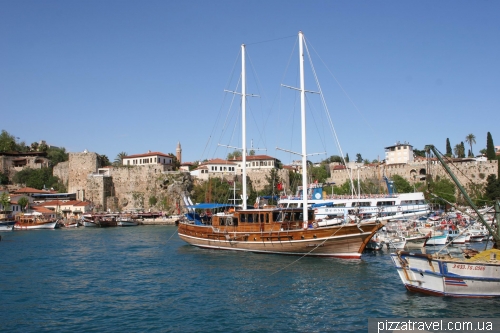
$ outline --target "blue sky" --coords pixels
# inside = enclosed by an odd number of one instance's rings
[[[43,140],[72,152],[87,150],[107,155],[112,162],[118,153],[138,154],[148,151],[175,152],[177,141],[181,142],[184,162],[227,156],[232,149],[217,147],[217,143],[241,146],[237,115],[226,118],[228,111],[234,112],[239,102],[223,91],[238,89],[240,44],[247,44],[248,92],[261,96],[248,98],[248,145],[268,149],[256,153],[276,156],[286,164],[299,157],[275,150],[277,146],[293,150],[300,150],[299,118],[294,93],[280,87],[280,83],[296,85],[296,69],[291,69],[297,57],[294,47],[298,30],[304,31],[342,150],[353,160],[358,152],[365,159],[384,159],[384,147],[406,141],[418,149],[433,143],[443,152],[448,137],[453,147],[471,133],[476,136],[475,153],[486,146],[486,135],[490,132],[496,145],[500,145],[500,84],[500,1],[153,1],[8,1],[0,0],[0,127],[27,143]],[[308,158],[314,162],[339,153],[328,132],[324,118],[308,115],[308,152],[327,152]],[[314,90],[310,74],[306,72],[308,89]],[[230,119],[225,127],[219,120]],[[285,97],[296,104],[286,104]]]

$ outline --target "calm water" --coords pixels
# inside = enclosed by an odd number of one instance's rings
[[[297,261],[297,257],[206,250],[188,246],[177,237],[175,226],[141,226],[128,228],[93,229],[89,228],[3,232],[0,244],[0,332],[278,332],[361,332],[367,330],[368,317],[458,318],[471,317],[493,318],[500,317],[500,300],[452,299],[411,294],[406,291],[391,263],[388,252],[368,253],[359,261],[305,258]]]

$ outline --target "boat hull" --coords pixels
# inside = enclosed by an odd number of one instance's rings
[[[391,258],[406,289],[412,292],[418,292],[438,296],[465,297],[500,297],[500,262],[496,260],[492,260],[485,262],[477,262],[465,260],[439,259],[434,258],[430,255],[422,254],[418,254],[402,251],[397,252],[399,253],[391,254]]]
[[[301,230],[249,232],[241,231],[231,231],[231,228],[220,229],[209,226],[201,226],[180,222],[178,232],[180,238],[191,245],[203,248],[254,252],[259,253],[294,255],[304,255],[322,257],[334,257],[348,259],[359,259],[368,242],[376,231],[380,228],[383,224],[371,224],[363,225],[358,228],[356,224],[324,228]]]
[[[117,226],[125,227],[134,226],[138,226],[138,222],[130,220],[125,220],[121,221],[117,221]]]
[[[0,232],[3,231],[12,231],[14,227],[15,221],[0,221]]]
[[[14,225],[14,229],[19,230],[24,230],[43,229],[55,229],[57,224],[57,220],[52,222],[38,223],[19,223],[19,222]]]

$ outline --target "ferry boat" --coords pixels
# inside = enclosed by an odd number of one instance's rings
[[[321,226],[338,224],[347,221],[359,219],[366,222],[380,220],[391,220],[409,218],[417,218],[421,216],[429,214],[431,211],[430,207],[426,201],[422,192],[408,193],[395,193],[391,190],[392,186],[388,186],[388,194],[374,194],[353,196],[347,195],[326,195],[322,183],[314,183],[307,186],[308,203],[315,210],[315,218]],[[282,196],[279,200],[279,207],[289,208],[302,207],[301,199],[303,195],[303,187],[299,185],[296,195],[292,196]]]

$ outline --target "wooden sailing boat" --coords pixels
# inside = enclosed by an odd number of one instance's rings
[[[429,146],[459,189],[473,210],[477,213],[479,221],[483,224],[493,238],[493,248],[472,254],[467,252],[463,257],[452,256],[448,254],[424,254],[400,251],[391,255],[392,260],[405,287],[410,291],[439,296],[466,297],[500,297],[500,229],[497,222],[500,217],[500,203],[498,199],[495,206],[497,224],[496,227],[487,223],[462,186],[434,146]]]
[[[180,222],[178,228],[178,234],[181,239],[194,246],[205,248],[279,254],[316,256],[321,257],[334,257],[350,259],[359,259],[367,244],[377,230],[384,225],[378,221],[352,223],[329,226],[319,226],[314,221],[314,212],[307,206],[307,195],[302,196],[303,203],[301,208],[274,208],[256,207],[252,209],[246,208],[246,182],[243,180],[243,201],[242,208],[230,213],[221,213],[213,215],[208,221],[204,222],[197,220]],[[307,163],[305,127],[305,102],[303,33],[299,31],[300,83],[301,107],[302,163],[302,182],[303,188],[307,188]],[[243,157],[242,166],[246,165],[245,101],[246,97],[245,84],[245,45],[242,45],[242,126]],[[246,179],[245,167],[243,167],[243,179]]]

